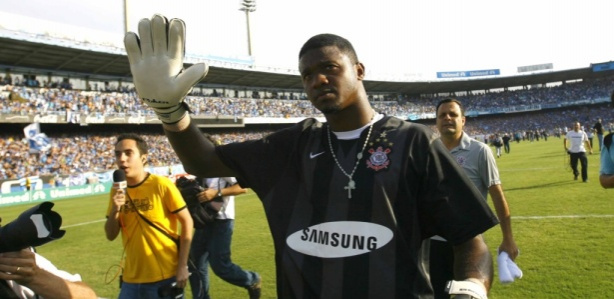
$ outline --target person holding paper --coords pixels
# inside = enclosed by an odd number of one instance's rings
[[[436,108],[436,126],[441,136],[441,140],[480,192],[485,200],[490,193],[498,217],[503,235],[503,240],[498,249],[499,253],[504,254],[509,258],[503,261],[513,261],[518,255],[519,251],[514,239],[512,231],[510,211],[502,189],[497,166],[491,150],[487,145],[468,136],[463,130],[465,123],[464,109],[461,102],[452,98],[448,98],[439,102]],[[446,240],[439,236],[433,236],[430,243],[430,266],[431,282],[437,298],[450,298],[444,291],[446,283],[453,278],[453,263],[454,259],[452,247]],[[507,271],[503,276],[499,273],[501,282],[511,282]],[[507,264],[504,269],[508,270]]]

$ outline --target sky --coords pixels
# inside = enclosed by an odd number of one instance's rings
[[[592,63],[614,61],[614,28],[609,15],[614,9],[614,0],[553,1],[543,0],[494,1],[490,0],[308,0],[257,0],[257,10],[249,15],[253,55],[256,65],[297,69],[299,48],[311,36],[321,33],[332,33],[340,35],[351,41],[367,70],[367,78],[395,80],[435,80],[437,72],[469,71],[499,69],[502,76],[517,75],[517,67],[551,63],[558,70],[588,67]],[[127,0],[128,31],[137,31],[138,20],[160,13],[170,18],[181,18],[186,22],[187,30],[186,52],[190,53],[237,58],[248,56],[246,15],[239,11],[241,0]],[[124,32],[124,0],[23,0],[0,6],[0,27],[38,33],[50,32],[77,39],[104,40],[121,46]]]

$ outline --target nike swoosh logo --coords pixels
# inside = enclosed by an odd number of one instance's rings
[[[310,159],[313,159],[322,154],[326,152],[324,150],[323,152],[317,153],[315,154],[310,152]]]

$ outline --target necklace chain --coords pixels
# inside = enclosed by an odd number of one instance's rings
[[[327,126],[327,134],[330,151],[333,158],[336,164],[341,171],[349,180],[348,185],[343,188],[348,190],[348,198],[351,198],[351,190],[356,188],[353,180],[353,176],[363,156],[363,153],[368,143],[375,122],[372,122],[369,127],[368,133],[365,140],[361,150],[358,153],[356,162],[352,170],[349,174],[344,170],[337,158],[334,151],[332,146],[331,137],[330,126]],[[373,121],[375,115],[374,115],[371,121]]]

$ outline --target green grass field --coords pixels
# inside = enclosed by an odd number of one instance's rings
[[[589,156],[589,182],[574,181],[570,170],[566,163],[562,139],[551,138],[547,141],[512,143],[511,153],[497,159],[505,193],[511,209],[514,233],[522,253],[516,261],[524,273],[524,278],[508,285],[500,284],[496,275],[489,298],[608,298],[614,290],[614,235],[610,232],[614,225],[614,190],[605,190],[598,184],[599,153]],[[82,275],[84,280],[94,288],[100,297],[116,298],[118,294],[118,280],[110,281],[115,274],[122,254],[121,239],[109,243],[104,236],[103,221],[107,203],[107,196],[85,198],[56,201],[54,209],[64,217],[63,225],[67,232],[63,239],[46,244],[38,248],[38,252],[47,257],[62,269]],[[243,268],[258,271],[263,277],[263,298],[275,298],[275,283],[272,242],[261,204],[253,193],[236,198],[237,217],[233,242],[233,260]],[[247,298],[247,292],[222,281],[213,275],[211,283],[211,295],[215,298]],[[494,255],[501,239],[500,227],[495,227],[485,234],[486,241]],[[22,205],[2,208],[3,224],[10,222],[29,206]],[[192,298],[189,290],[186,298]]]

